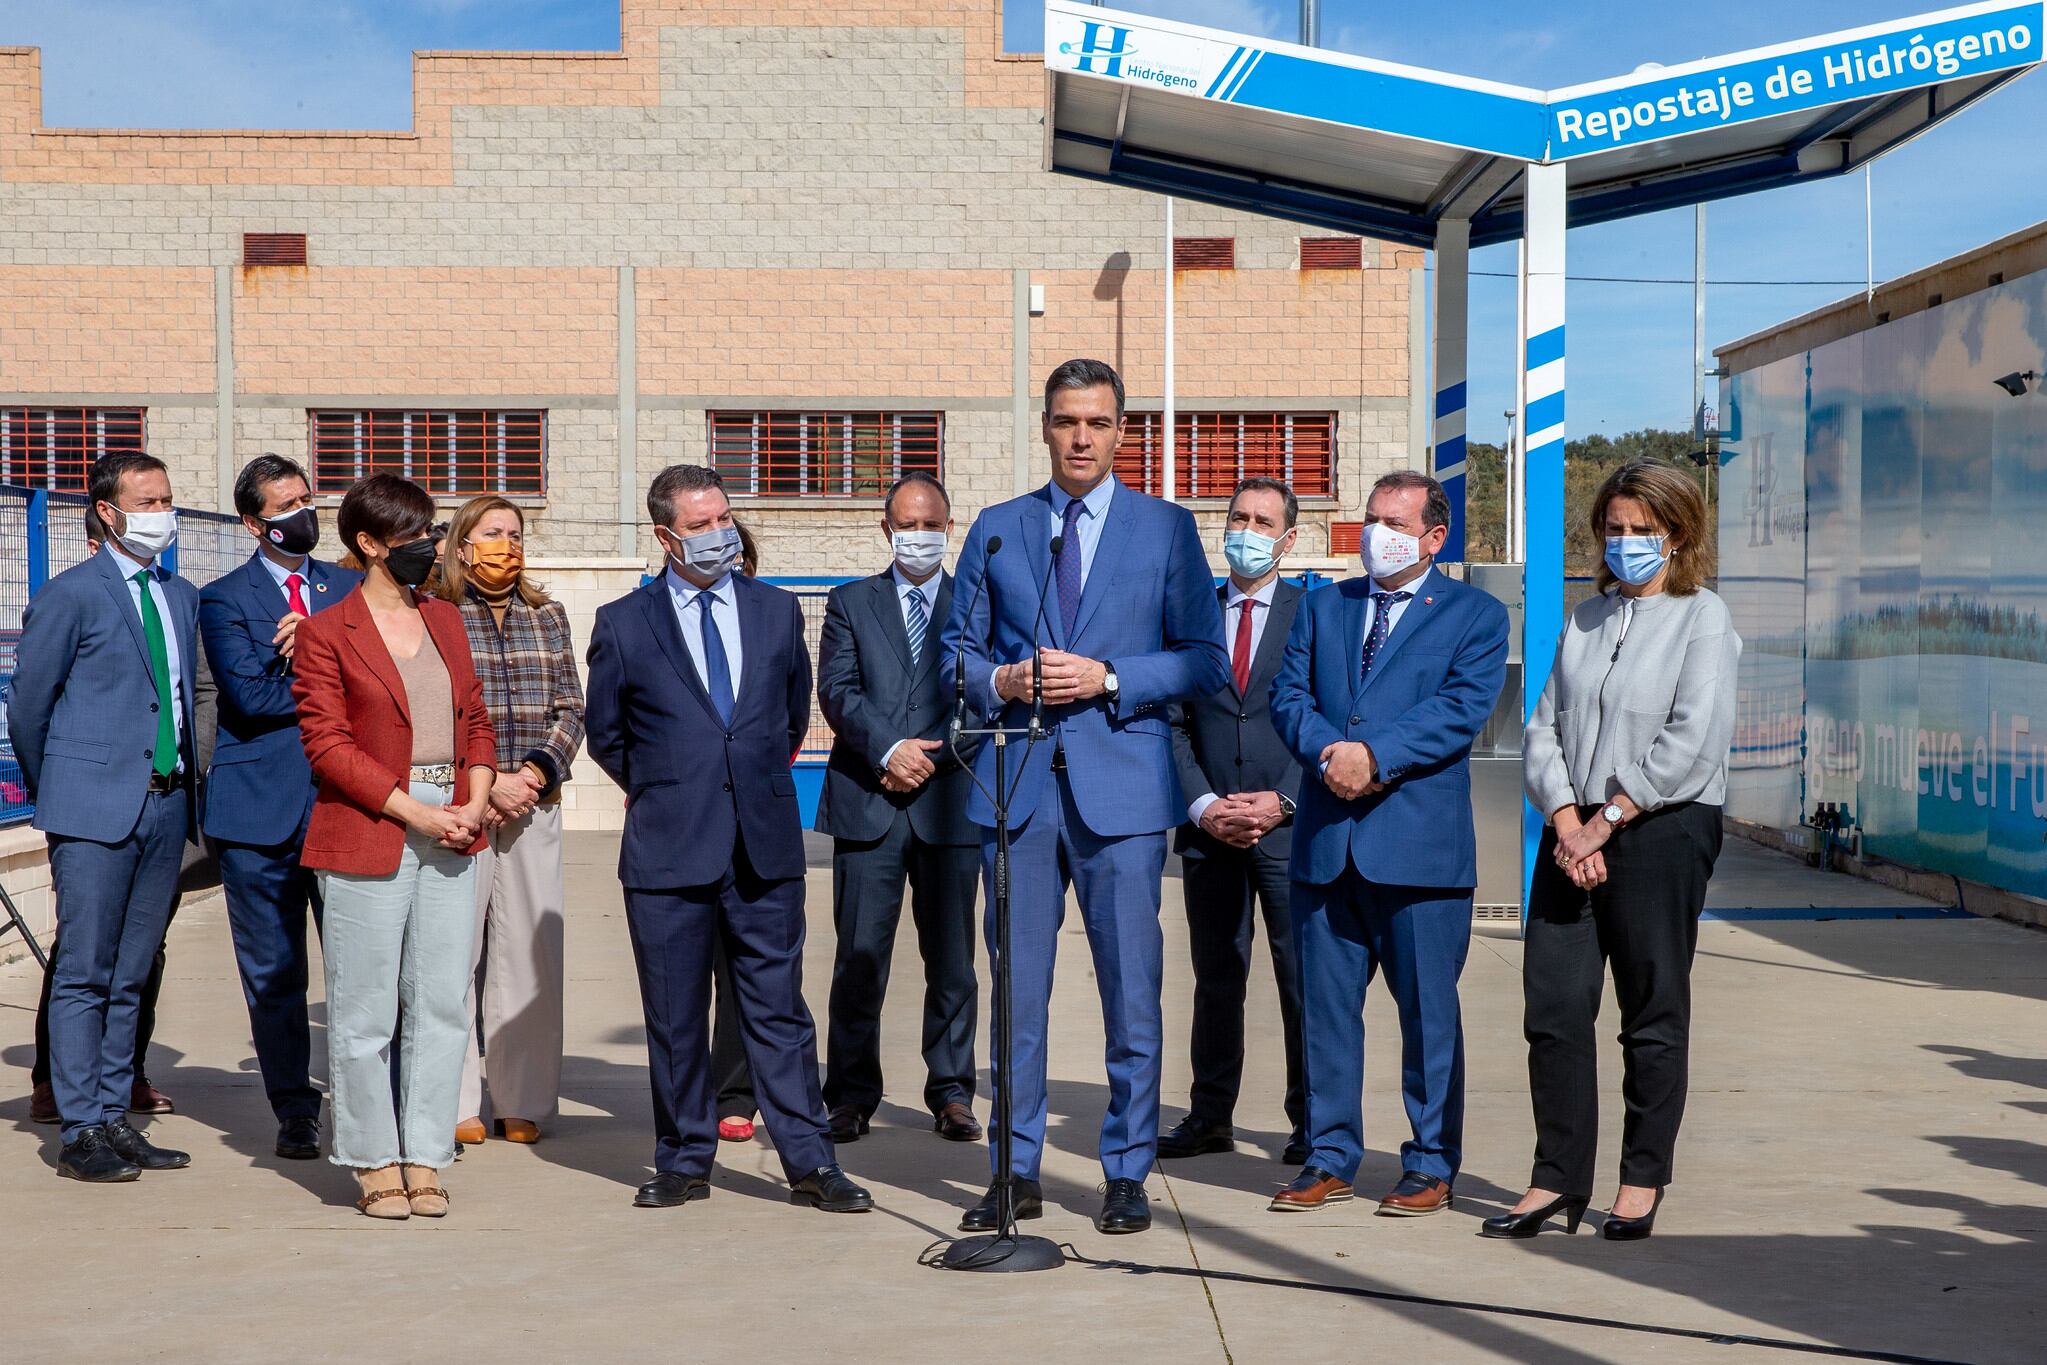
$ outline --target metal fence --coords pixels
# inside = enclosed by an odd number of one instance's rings
[[[0,709],[4,709],[7,687],[12,678],[24,613],[31,598],[52,578],[86,559],[90,548],[85,534],[86,496],[0,484]],[[222,514],[180,509],[178,542],[161,557],[165,566],[201,586],[229,570],[249,551],[249,544],[237,518]],[[34,811],[10,743],[0,726],[0,827],[29,820]]]

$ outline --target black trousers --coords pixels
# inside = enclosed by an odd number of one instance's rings
[[[758,1110],[758,1102],[741,1035],[736,992],[722,942],[714,945],[713,971],[715,992],[714,997],[711,1063],[711,1073],[719,1119],[736,1118],[752,1120]]]
[[[138,1082],[146,1080],[145,1058],[155,1028],[157,1004],[165,972],[166,949],[160,944],[140,994],[134,1060],[134,1073]],[[49,1084],[50,1076],[48,1017],[52,986],[62,939],[60,935],[50,946],[34,1024],[34,1054],[31,1079],[34,1086]],[[182,896],[173,898],[171,914],[174,918]]]
[[[977,1016],[977,984],[974,965],[975,911],[980,870],[979,846],[934,845],[915,836],[908,813],[899,810],[887,835],[875,842],[835,841],[833,862],[834,916],[837,940],[828,1014],[827,1067],[823,1093],[828,1106],[851,1105],[870,1117],[883,1099],[880,1022],[906,887],[925,969],[921,1052],[927,1068],[922,1101],[934,1115],[950,1103],[972,1104],[976,1083],[974,1050]]]
[[[1284,1111],[1293,1136],[1305,1132],[1299,958],[1291,929],[1288,860],[1257,846],[1216,852],[1211,846],[1182,861],[1183,891],[1195,988],[1190,1044],[1192,1117],[1215,1125],[1231,1125],[1239,1095],[1245,1056],[1244,1013],[1256,923],[1261,916],[1278,990],[1286,1071]]]
[[[1609,880],[1588,893],[1574,886],[1554,862],[1555,831],[1546,830],[1535,862],[1524,950],[1524,1023],[1537,1139],[1531,1186],[1590,1197],[1593,1187],[1599,1119],[1595,1029],[1606,967],[1610,962],[1620,1014],[1625,1114],[1620,1179],[1623,1184],[1660,1188],[1671,1181],[1674,1150],[1686,1100],[1691,1002],[1690,975],[1707,885],[1722,842],[1721,807],[1688,802],[1640,817],[1609,840],[1603,849]]]

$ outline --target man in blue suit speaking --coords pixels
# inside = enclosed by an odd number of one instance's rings
[[[202,831],[216,842],[232,936],[265,1092],[279,1125],[274,1151],[280,1158],[312,1160],[320,1156],[320,1092],[310,1080],[307,920],[322,911],[315,877],[298,861],[316,789],[302,745],[293,693],[292,655],[297,623],[345,598],[362,575],[318,560],[310,553],[319,539],[319,519],[305,469],[287,457],[264,453],[242,468],[233,488],[235,507],[258,547],[248,560],[200,590],[199,627],[219,693],[219,729],[201,815]]]
[[[1468,755],[1502,688],[1509,638],[1507,612],[1492,596],[1437,573],[1431,562],[1447,538],[1448,501],[1436,480],[1405,470],[1379,478],[1367,503],[1364,554],[1368,578],[1347,580],[1302,599],[1270,697],[1274,726],[1304,767],[1291,860],[1291,916],[1300,961],[1309,1154],[1301,1175],[1273,1199],[1275,1211],[1309,1211],[1349,1197],[1362,1156],[1363,1004],[1371,976],[1383,971],[1403,1029],[1402,1085],[1413,1137],[1402,1148],[1402,1179],[1379,1203],[1380,1214],[1417,1217],[1447,1208],[1462,1154],[1463,1050],[1457,982],[1468,950],[1476,863]]]
[[[1041,1216],[1040,1169],[1047,1108],[1045,1040],[1055,947],[1068,884],[1075,885],[1096,968],[1106,1027],[1109,1099],[1098,1148],[1108,1185],[1097,1227],[1105,1233],[1135,1233],[1151,1226],[1144,1184],[1156,1155],[1162,1024],[1160,895],[1167,834],[1184,819],[1186,797],[1176,777],[1169,725],[1170,703],[1212,694],[1230,679],[1214,582],[1191,514],[1125,487],[1111,473],[1124,425],[1124,388],[1116,370],[1101,361],[1076,359],[1059,366],[1046,380],[1043,436],[1053,458],[1050,484],[981,513],[963,546],[941,650],[964,673],[966,696],[985,717],[1006,728],[1025,724],[1040,684],[1049,739],[1028,747],[1011,800],[1011,954],[1014,1000],[1013,1077],[994,1078],[1012,1089],[1017,1218]],[[967,815],[983,829],[983,861],[992,878],[994,745],[982,746]],[[994,1191],[962,1219],[962,1230],[987,1232],[997,1225]]]

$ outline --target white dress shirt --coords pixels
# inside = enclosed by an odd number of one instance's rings
[[[164,633],[175,728],[180,754],[179,770],[184,768],[183,756],[186,722],[181,649],[176,623],[161,581],[163,572],[159,565],[148,565],[148,583]],[[121,551],[110,541],[103,544],[101,553],[110,557],[118,573],[126,580],[130,599],[138,621],[142,621],[141,585],[135,582],[132,576],[144,567]]]
[[[698,596],[709,593],[714,601],[709,612],[724,647],[735,705],[740,692],[743,662],[743,649],[733,576],[729,570],[709,587],[701,589],[680,576],[671,564],[664,575],[685,644],[700,681],[709,692],[709,681],[703,643],[703,609],[695,604]]]
[[[1250,655],[1255,664],[1269,618],[1278,580],[1276,574],[1255,591],[1247,595],[1239,588],[1234,579],[1229,580],[1224,615],[1224,652],[1233,660],[1243,602],[1252,601]],[[1196,797],[1187,808],[1189,821],[1198,825],[1205,810],[1220,797],[1212,791]]]
[[[1074,534],[1078,542],[1083,590],[1093,564],[1116,487],[1116,480],[1112,476],[1104,478],[1079,501],[1084,510],[1078,517]],[[1055,482],[1047,484],[1051,507],[1050,536],[1063,536],[1066,507],[1076,500]],[[989,715],[999,711],[1004,703],[995,687],[995,669],[991,668],[986,675],[985,691],[981,698],[982,709]],[[1048,566],[1049,598],[1045,606],[1048,617],[1059,609],[1057,599],[1056,571]],[[1062,546],[1062,556],[1073,553],[1076,546]]]
[[[909,632],[910,618],[909,594],[914,589],[922,594],[924,601],[923,609],[927,621],[923,649],[928,651],[936,647],[938,630],[944,624],[935,619],[935,602],[939,591],[946,579],[946,574],[942,569],[935,572],[922,584],[913,583],[903,572],[899,564],[892,563],[890,571],[905,629],[906,640]],[[895,753],[907,739],[901,739],[892,744],[883,756],[881,765],[885,770]]]

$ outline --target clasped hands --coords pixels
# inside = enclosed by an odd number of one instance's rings
[[[498,773],[493,782],[488,801],[481,818],[484,828],[495,829],[512,820],[523,817],[534,809],[543,791],[543,781],[529,768],[523,767],[514,773]]]
[[[1557,833],[1553,855],[1558,866],[1575,886],[1587,891],[1607,881],[1607,870],[1602,852],[1604,844],[1612,837],[1614,826],[1602,817],[1587,822],[1580,819],[1575,808],[1566,808],[1556,813],[1554,820]]]
[[[1042,649],[1036,653],[1041,674],[1043,699],[1048,705],[1090,700],[1103,692],[1108,667],[1101,661],[1055,649]],[[997,695],[1006,701],[1028,701],[1032,695],[1032,661],[1024,660],[999,666],[994,672],[994,685]]]
[[[1360,741],[1337,741],[1325,746],[1318,759],[1325,785],[1341,799],[1351,800],[1383,790],[1387,784],[1379,778],[1375,757],[1368,745]]]
[[[1200,818],[1200,826],[1218,840],[1239,848],[1253,847],[1264,836],[1283,822],[1285,815],[1276,791],[1264,791],[1219,796],[1205,807]]]
[[[483,828],[492,827],[489,799],[485,798],[460,806],[454,805],[432,806],[417,802],[418,809],[406,820],[415,831],[431,836],[438,846],[454,850],[466,850],[476,839]]]
[[[882,785],[890,792],[905,793],[916,790],[936,772],[936,766],[930,755],[943,747],[939,740],[906,738],[895,746],[881,774]]]

